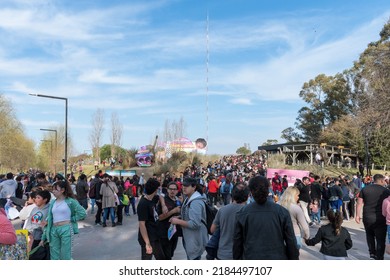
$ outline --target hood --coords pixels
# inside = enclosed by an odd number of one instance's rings
[[[207,199],[197,191],[193,193],[193,194],[188,201],[188,203],[194,200],[204,200],[206,203]]]
[[[11,187],[14,186],[12,187],[17,187],[17,182],[15,180],[9,179],[10,180],[6,180],[2,182],[3,187],[8,187],[6,186]]]

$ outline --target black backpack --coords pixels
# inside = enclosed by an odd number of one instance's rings
[[[218,211],[218,209],[214,207],[211,206],[204,201],[203,200],[205,207],[206,217],[206,221],[202,220],[202,223],[206,226],[208,233],[209,234],[211,235],[212,234],[210,230],[213,222]],[[191,201],[188,205],[189,208],[192,201]]]
[[[89,198],[95,198],[96,196],[96,182],[93,182],[90,187],[88,194]]]

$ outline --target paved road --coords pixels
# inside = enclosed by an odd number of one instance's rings
[[[123,225],[112,228],[109,221],[106,228],[94,225],[94,215],[91,215],[88,210],[87,218],[83,221],[79,222],[80,233],[75,236],[74,251],[73,256],[75,260],[139,260],[141,255],[140,248],[137,240],[138,228],[137,216],[124,216]],[[368,250],[365,239],[365,234],[363,224],[359,225],[354,221],[345,221],[342,225],[348,228],[353,240],[353,248],[348,251],[350,260],[368,260]],[[320,243],[312,247],[303,246],[300,252],[300,259],[305,260],[315,260],[322,259],[322,254],[319,253]],[[174,259],[179,260],[185,260],[186,256],[183,248],[181,244],[181,239],[179,239],[178,247],[175,253]],[[317,231],[318,227],[314,227],[310,229],[312,238]],[[390,255],[385,255],[385,260],[390,260]]]

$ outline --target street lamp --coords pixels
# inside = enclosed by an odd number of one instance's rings
[[[53,165],[53,144],[51,140],[41,140],[41,142],[50,142],[51,152],[51,165]]]
[[[65,168],[64,177],[67,178],[67,158],[68,154],[67,152],[68,146],[67,148],[68,136],[68,128],[67,130],[68,124],[68,98],[54,96],[38,94],[31,94],[31,93],[28,95],[35,96],[45,98],[55,99],[64,100],[65,102],[65,145],[64,166]]]
[[[39,130],[44,131],[55,132],[55,156],[56,154],[55,158],[55,162],[58,162],[57,161],[57,156],[58,152],[57,145],[58,141],[57,143],[57,130],[51,129],[44,129],[42,128]],[[54,165],[54,173],[56,173],[56,163]]]

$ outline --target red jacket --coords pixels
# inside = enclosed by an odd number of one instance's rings
[[[282,192],[282,183],[279,176],[277,175],[275,175],[273,179],[272,177],[272,188],[274,193],[278,192],[276,191]]]
[[[209,193],[216,193],[218,192],[218,188],[219,188],[217,183],[214,179],[210,181],[209,181],[208,185],[208,189]]]

